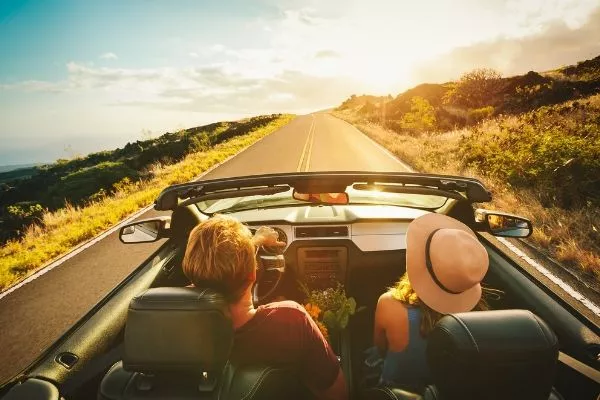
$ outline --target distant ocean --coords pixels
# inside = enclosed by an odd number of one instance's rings
[[[0,165],[0,173],[8,172],[11,171],[19,169],[32,167],[40,165],[44,165],[40,163],[33,163],[31,164],[22,164],[4,165]]]

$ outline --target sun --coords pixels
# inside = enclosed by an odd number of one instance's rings
[[[399,62],[383,57],[376,58],[374,57],[354,64],[350,72],[354,79],[363,84],[370,93],[384,95],[384,94],[395,93],[409,84],[411,65],[406,62]]]

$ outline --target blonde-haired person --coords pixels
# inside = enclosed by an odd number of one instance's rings
[[[376,348],[383,359],[380,383],[387,385],[419,388],[431,382],[426,360],[426,344],[427,336],[437,321],[445,314],[489,309],[482,295],[481,283],[488,269],[489,260],[487,252],[470,228],[455,219],[439,214],[431,213],[417,218],[409,224],[406,240],[406,272],[397,283],[379,298],[376,308],[374,330],[374,340]]]
[[[294,366],[303,382],[319,399],[347,399],[347,391],[343,374],[336,356],[312,319],[300,305],[292,301],[281,301],[255,307],[253,303],[252,288],[256,280],[256,251],[262,245],[278,245],[278,235],[272,228],[262,227],[253,236],[247,227],[235,219],[227,216],[217,215],[197,225],[191,232],[183,262],[183,272],[196,287],[212,287],[220,290],[227,297],[235,333],[232,357],[242,362]]]

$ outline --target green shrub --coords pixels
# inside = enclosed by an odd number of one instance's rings
[[[24,232],[24,227],[34,223],[39,223],[45,210],[40,204],[32,202],[22,202],[7,206],[1,214],[2,229],[0,232],[0,239],[5,240],[11,237],[20,237]]]
[[[448,92],[444,95],[444,102],[447,104],[472,108],[478,108],[490,104],[496,95],[502,88],[502,78],[500,73],[492,69],[484,68],[479,68],[471,71],[462,75],[458,81],[450,85]]]
[[[478,123],[486,119],[488,119],[493,115],[495,110],[493,106],[489,106],[476,109],[470,109],[467,114],[467,123],[470,125]]]
[[[102,188],[106,189],[111,188],[113,184],[121,180],[126,177],[131,178],[137,177],[138,173],[121,162],[103,162],[94,166],[85,168],[69,174],[63,177],[54,185],[48,188],[49,195],[53,200],[53,204],[60,204],[66,201],[72,203],[78,203],[97,192]]]
[[[418,96],[416,96],[411,99],[411,111],[403,115],[401,122],[404,129],[415,132],[419,132],[433,130],[436,125],[436,116],[434,108],[427,100]]]
[[[564,208],[576,208],[591,204],[600,204],[600,107],[587,103],[583,104],[575,102],[557,106],[544,107],[517,117],[502,117],[477,126],[472,131],[470,135],[465,135],[460,144],[460,152],[466,165],[470,165],[490,176],[506,181],[514,186],[533,187],[537,190],[543,203],[549,206],[554,205]]]

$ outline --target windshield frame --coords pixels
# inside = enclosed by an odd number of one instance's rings
[[[327,205],[327,204],[314,203],[295,199],[292,197],[293,189],[287,191],[271,195],[257,195],[219,199],[210,199],[193,203],[201,213],[211,216],[215,214],[222,214],[264,209],[295,207]],[[437,210],[445,206],[452,197],[448,196],[442,196],[438,193],[434,194],[412,193],[397,193],[385,191],[366,190],[362,189],[358,190],[351,187],[346,188],[349,198],[348,204],[342,205],[338,205],[332,204],[332,206],[352,206],[357,205],[366,206],[386,206],[403,207],[431,211]],[[438,202],[429,204],[425,203],[421,204],[414,202],[407,201],[403,202],[393,201],[394,197],[399,200],[406,197],[439,198]],[[215,208],[214,206],[227,201],[231,202],[231,206],[220,208]],[[201,204],[208,201],[210,204],[203,208]],[[235,207],[241,204],[248,204],[248,207]]]
[[[244,188],[273,187],[279,185],[287,185],[303,193],[320,193],[341,192],[354,183],[413,185],[421,187],[440,190],[452,194],[449,196],[460,196],[470,203],[479,203],[488,202],[492,200],[491,192],[478,180],[474,178],[446,175],[427,174],[408,172],[393,172],[335,171],[333,172],[305,172],[253,175],[240,177],[199,181],[173,185],[166,188],[159,194],[155,202],[155,209],[159,211],[173,211],[180,205],[180,201],[194,197],[201,197],[218,191],[237,190]],[[223,192],[223,198],[228,197]]]

